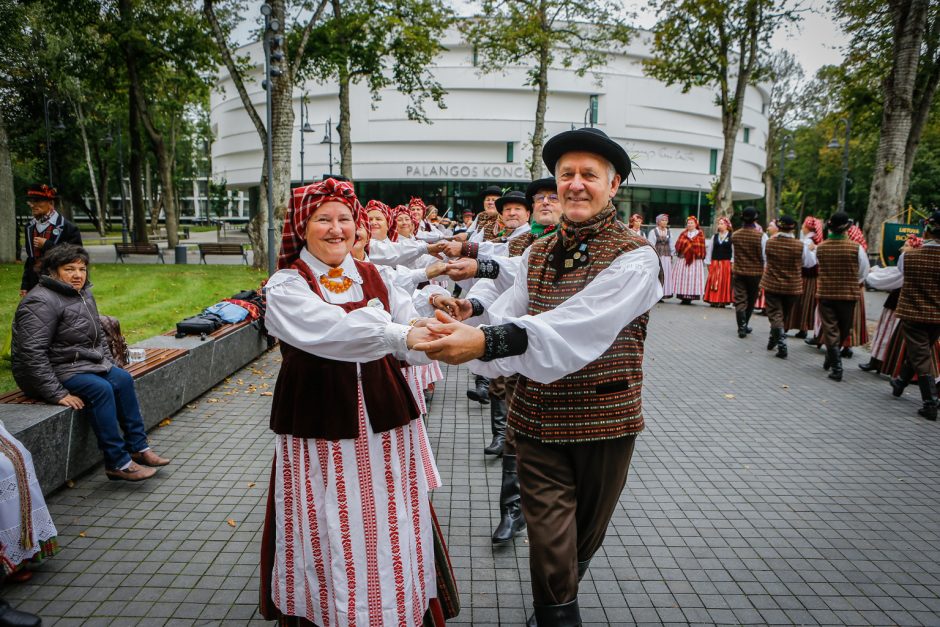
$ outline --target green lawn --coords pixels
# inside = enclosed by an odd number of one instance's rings
[[[90,279],[94,286],[93,290],[100,313],[117,317],[129,344],[174,329],[176,322],[244,289],[256,289],[265,277],[264,273],[244,266],[228,265],[194,265],[94,264],[90,270]],[[19,300],[19,287],[22,274],[22,264],[0,264],[0,340],[8,342],[13,315]],[[4,359],[0,361],[0,393],[16,388],[11,374],[9,361]]]

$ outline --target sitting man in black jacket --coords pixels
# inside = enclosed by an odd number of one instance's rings
[[[30,397],[78,410],[88,407],[88,415],[105,460],[106,474],[112,480],[140,481],[155,475],[155,467],[168,464],[170,460],[158,456],[149,446],[131,375],[113,363],[99,319],[97,308],[87,280],[88,254],[83,248],[64,243],[43,254],[42,275],[37,286],[21,300],[14,317],[12,340],[12,373],[18,385]]]
[[[19,296],[25,296],[27,292],[39,283],[39,273],[43,255],[55,246],[65,243],[81,246],[82,242],[79,229],[55,211],[56,189],[44,184],[31,185],[27,193],[27,201],[34,217],[27,223],[25,231],[25,244],[27,253]]]

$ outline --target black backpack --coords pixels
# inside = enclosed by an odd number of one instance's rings
[[[175,338],[181,338],[190,335],[199,335],[201,340],[205,339],[207,335],[215,331],[225,323],[218,315],[210,313],[203,313],[195,316],[187,318],[177,323]]]

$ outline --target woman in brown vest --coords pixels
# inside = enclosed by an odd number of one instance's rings
[[[374,265],[352,259],[357,222],[364,222],[364,213],[349,183],[329,179],[295,190],[285,222],[279,268],[266,285],[268,333],[280,340],[283,360],[273,398],[270,426],[276,434],[275,456],[262,541],[261,615],[290,624],[420,625],[436,589],[432,521],[427,491],[441,485],[430,447],[413,398],[402,375],[400,357],[417,364],[428,360],[408,349],[418,341],[431,337],[425,328],[408,324],[417,316],[409,294],[384,279]]]

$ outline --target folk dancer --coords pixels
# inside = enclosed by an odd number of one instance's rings
[[[675,293],[673,285],[672,259],[675,253],[675,248],[669,227],[669,215],[660,213],[656,218],[656,226],[648,232],[647,237],[649,242],[657,252],[663,272],[664,280],[664,298],[672,298]]]
[[[698,219],[690,215],[686,223],[686,228],[676,239],[675,250],[677,257],[673,271],[673,284],[681,305],[690,305],[692,301],[700,299],[704,292],[704,261],[706,254],[706,245],[704,235],[699,226]]]
[[[764,271],[764,263],[762,252],[767,236],[763,234],[757,224],[758,212],[751,206],[742,211],[742,226],[732,234],[732,242],[734,258],[733,273],[733,287],[738,338],[744,338],[752,331],[749,322],[754,310],[756,301],[759,295],[761,279]]]
[[[716,232],[708,242],[706,254],[704,263],[708,270],[708,274],[704,297],[704,301],[709,303],[713,307],[721,308],[733,302],[731,284],[733,254],[730,236],[731,222],[725,216],[717,219]]]
[[[775,221],[779,231],[777,236],[765,241],[763,253],[765,264],[760,286],[765,296],[767,314],[770,327],[770,334],[767,346],[768,351],[777,348],[776,357],[787,358],[788,352],[786,341],[786,318],[802,291],[802,268],[816,266],[815,254],[802,242],[795,238],[796,221],[790,216],[782,216]]]

